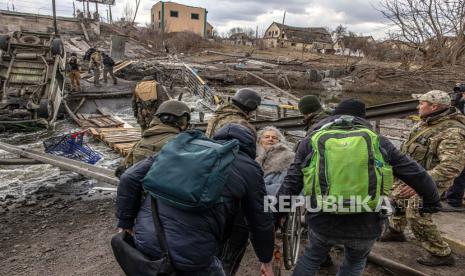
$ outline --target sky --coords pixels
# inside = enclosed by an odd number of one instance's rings
[[[224,34],[233,27],[252,28],[262,34],[271,23],[275,21],[281,23],[283,19],[284,12],[286,11],[285,24],[302,27],[326,27],[333,31],[340,23],[357,34],[372,35],[376,39],[380,39],[386,36],[389,29],[389,24],[379,11],[379,0],[259,0],[178,0],[173,2],[194,6],[206,8],[208,12],[208,20],[220,34]],[[52,14],[52,0],[0,0],[0,10],[12,10],[14,5],[16,11],[38,14]],[[150,8],[159,1],[151,0],[141,0],[139,11],[135,20],[142,25],[150,23]],[[73,3],[82,10],[82,2],[70,0],[56,0],[58,16],[73,16]],[[135,7],[136,0],[115,0],[115,4],[112,8],[113,19],[122,17],[124,8],[128,5]],[[106,21],[108,6],[99,5],[100,14]],[[92,13],[95,9],[95,4],[90,3]]]

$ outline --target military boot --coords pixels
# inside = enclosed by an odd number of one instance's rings
[[[431,254],[427,254],[419,258],[417,258],[417,262],[423,265],[428,266],[434,267],[439,266],[453,266],[455,263],[455,258],[450,254],[446,256],[436,256]]]
[[[406,240],[406,238],[403,232],[399,232],[390,227],[388,227],[388,228],[381,236],[378,240],[378,241],[383,242],[405,242]]]

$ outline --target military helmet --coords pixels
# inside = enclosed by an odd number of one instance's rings
[[[257,109],[257,108],[261,103],[261,98],[259,94],[255,91],[249,88],[242,88],[237,91],[233,97],[232,100],[239,105],[239,107],[247,109],[247,111],[253,111]]]
[[[185,103],[181,101],[175,100],[170,100],[163,102],[159,107],[154,115],[159,116],[165,114],[173,115],[179,117],[180,117],[186,114],[190,117],[190,113],[191,111],[188,105]]]

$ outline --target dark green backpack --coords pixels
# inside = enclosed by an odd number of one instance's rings
[[[229,168],[234,160],[239,148],[239,143],[236,139],[222,143],[208,138],[201,131],[193,130],[180,133],[172,140],[163,147],[143,180],[143,187],[154,197],[165,203],[177,208],[189,211],[202,211],[221,201],[221,195],[223,191],[224,185],[229,175]]]
[[[371,210],[375,210],[379,205],[381,196],[389,193],[393,182],[392,167],[386,163],[381,153],[379,135],[367,127],[353,123],[354,117],[350,116],[342,116],[312,133],[310,141],[312,150],[310,164],[302,169],[304,177],[304,195],[315,196],[319,208],[340,214],[367,212],[367,208],[362,208],[363,204],[367,205]]]

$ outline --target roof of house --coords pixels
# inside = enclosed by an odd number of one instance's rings
[[[281,24],[273,21],[272,25],[275,24],[278,28],[282,30],[288,40],[292,42],[306,43],[321,42],[328,43],[332,43],[331,36],[325,28],[321,27],[297,27]]]

